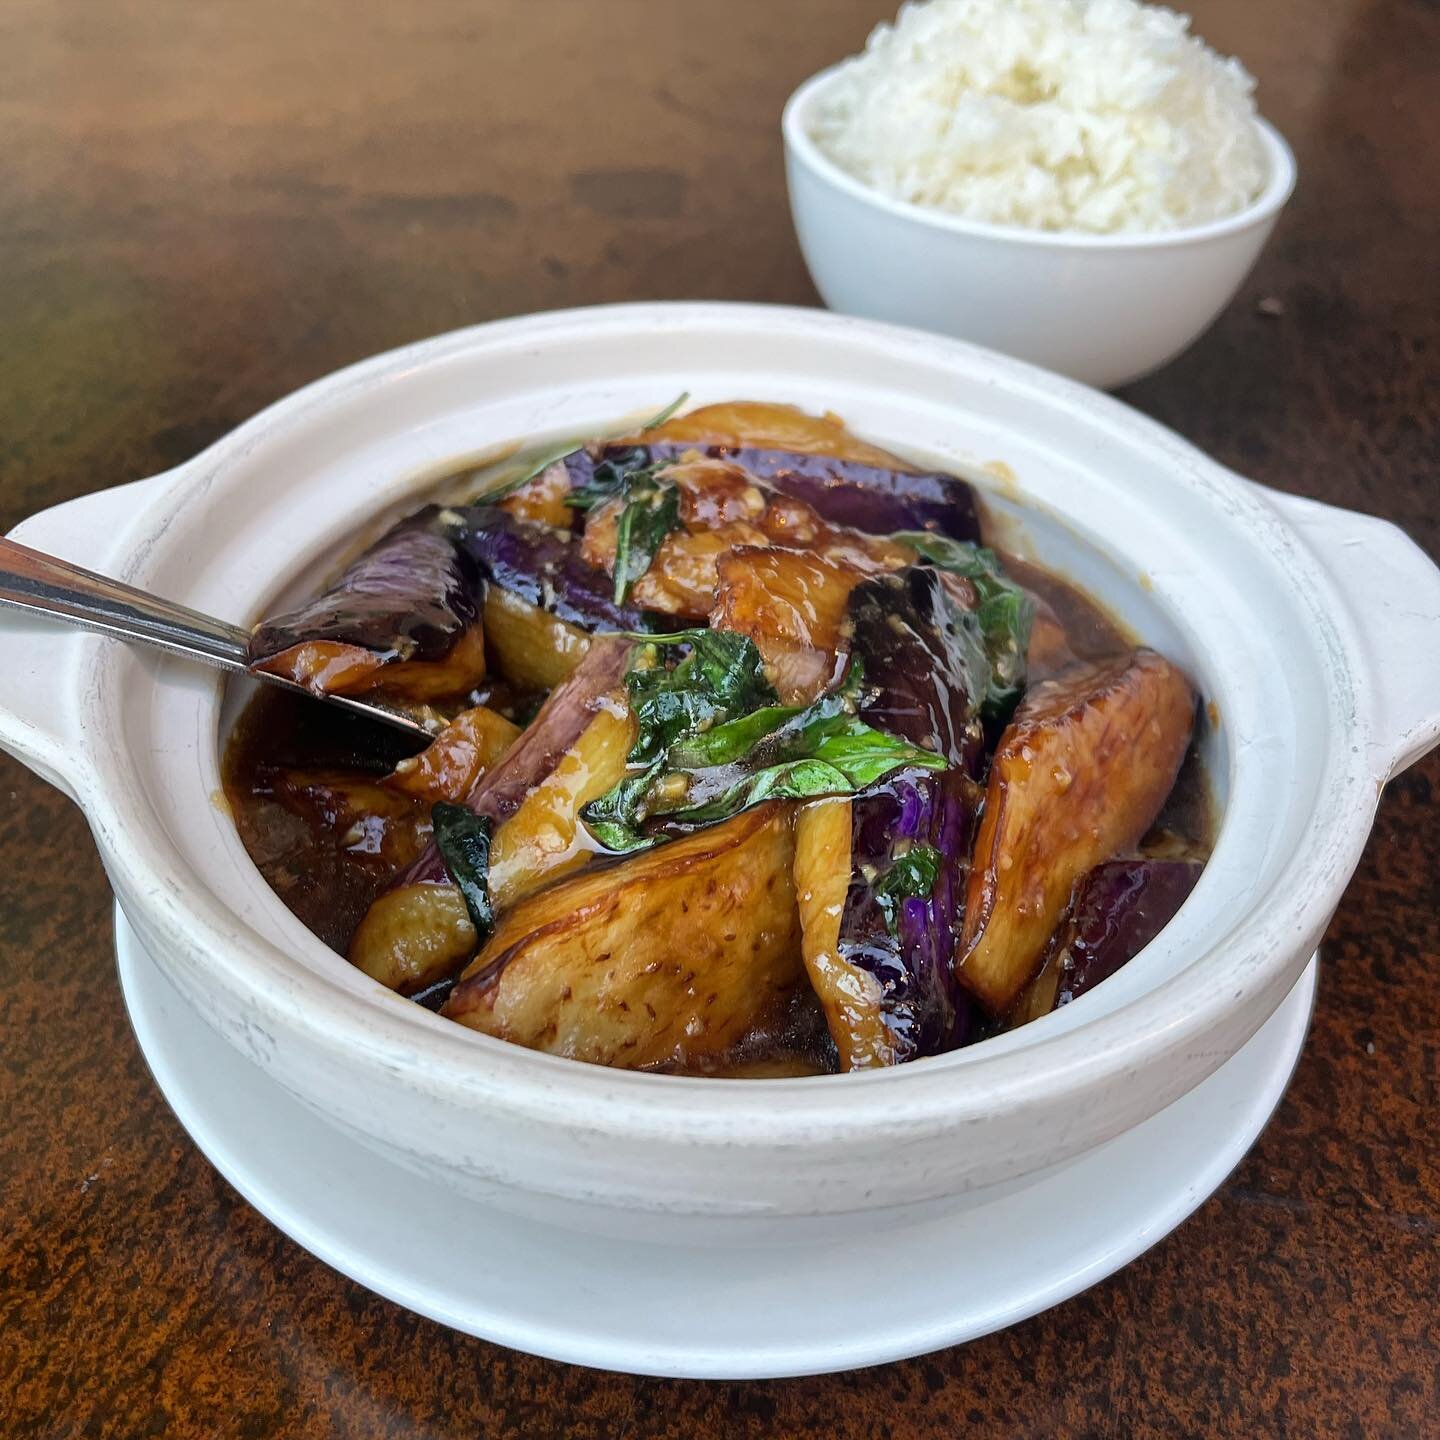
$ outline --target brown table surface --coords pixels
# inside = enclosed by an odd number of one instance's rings
[[[638,1381],[541,1361],[450,1333],[340,1278],[269,1226],[202,1160],[157,1093],[131,1035],[113,974],[110,895],[79,812],[15,763],[0,760],[0,1436],[644,1436],[1194,1435],[1396,1436],[1440,1433],[1436,986],[1440,983],[1440,760],[1398,777],[1328,935],[1315,1025],[1291,1089],[1251,1156],[1191,1221],[1126,1270],[1050,1313],[963,1348],[853,1374],[758,1385]],[[371,352],[489,317],[597,301],[695,297],[815,303],[788,221],[776,124],[782,99],[803,76],[858,46],[889,0],[478,0],[404,5],[7,0],[0,26],[0,530],[54,502],[174,465],[290,389]],[[1264,109],[1296,146],[1302,184],[1259,268],[1217,326],[1190,353],[1125,396],[1236,469],[1274,486],[1386,516],[1440,554],[1435,484],[1439,455],[1440,13],[1429,0],[1216,0],[1195,5],[1199,30],[1256,71]]]

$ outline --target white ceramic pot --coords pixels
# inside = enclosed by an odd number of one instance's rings
[[[888,197],[852,177],[827,157],[809,136],[814,107],[841,67],[833,67],[807,80],[788,101],[782,121],[791,209],[800,244],[813,280],[828,306],[843,313],[930,329],[990,347],[1105,388],[1124,384],[1158,368],[1191,344],[1209,327],[1249,274],[1296,182],[1295,158],[1278,132],[1264,121],[1256,122],[1269,164],[1269,180],[1262,194],[1246,209],[1217,221],[1176,231],[1134,235],[1059,233],[981,223]]]
[[[1385,779],[1435,743],[1440,727],[1440,671],[1432,662],[1440,617],[1440,573],[1401,532],[1380,521],[1259,490],[1117,402],[1029,367],[949,340],[813,311],[713,305],[644,305],[556,313],[477,327],[382,356],[305,388],[170,474],[78,500],[25,522],[16,537],[225,618],[255,618],[279,590],[316,570],[358,524],[449,460],[512,437],[581,434],[689,388],[696,403],[747,396],[833,409],[878,443],[973,474],[995,521],[1042,561],[1072,576],[1193,673],[1215,717],[1205,747],[1225,812],[1213,858],[1191,898],[1158,940],[1100,989],[1047,1018],[974,1048],[881,1073],[771,1081],[699,1080],[615,1072],[537,1054],[462,1029],[384,991],[309,935],[259,878],[218,796],[222,694],[213,674],[117,644],[0,613],[0,742],[82,805],[123,910],[171,981],[214,1031],[333,1125],[402,1163],[476,1197],[584,1228],[699,1241],[885,1224],[1038,1174],[1130,1128],[1196,1086],[1253,1034],[1297,981],[1358,859]]]

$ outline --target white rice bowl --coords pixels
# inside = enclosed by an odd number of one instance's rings
[[[1268,180],[1265,153],[1255,125],[1254,80],[1237,60],[1222,58],[1188,33],[1188,17],[1132,0],[926,0],[904,5],[894,23],[877,26],[863,53],[846,63],[816,108],[810,130],[817,145],[844,170],[887,196],[987,223],[1100,234],[1157,232],[1198,225],[1235,213],[1255,200]]]

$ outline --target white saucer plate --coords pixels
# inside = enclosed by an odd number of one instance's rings
[[[117,905],[115,929],[119,974],[133,1026],[158,1085],[180,1121],[212,1164],[251,1204],[302,1247],[361,1285],[441,1324],[515,1349],[581,1365],[655,1376],[730,1379],[767,1378],[843,1370],[914,1356],[983,1336],[1050,1308],[1116,1271],[1164,1237],[1216,1190],[1260,1134],[1289,1081],[1308,1027],[1316,986],[1316,960],[1263,1028],[1212,1077],[1147,1122],[1018,1191],[940,1218],[845,1241],[749,1249],[685,1248],[597,1239],[488,1209],[404,1171],[331,1128],[213,1034],[147,956]]]

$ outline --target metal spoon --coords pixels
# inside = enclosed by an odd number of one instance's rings
[[[0,603],[52,618],[77,627],[156,648],[229,671],[248,673],[256,679],[348,709],[426,740],[434,733],[421,719],[379,703],[335,694],[319,694],[280,676],[248,669],[248,631],[0,537]]]

